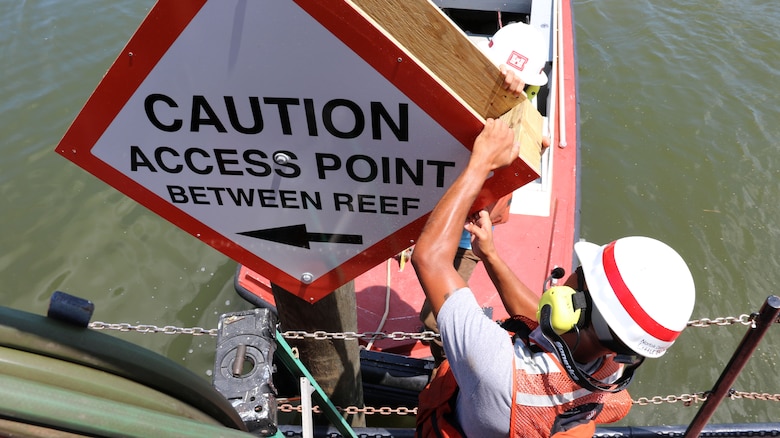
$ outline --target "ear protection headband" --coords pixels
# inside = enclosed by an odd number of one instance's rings
[[[568,346],[554,329],[551,324],[551,313],[552,307],[548,304],[542,306],[539,312],[540,316],[539,322],[543,334],[553,345],[554,352],[568,375],[574,381],[582,387],[592,392],[606,392],[613,393],[618,392],[626,388],[631,381],[635,371],[644,361],[644,356],[638,356],[624,367],[621,377],[611,383],[604,382],[581,370],[575,361],[573,355]],[[621,357],[619,355],[616,360]]]
[[[584,292],[579,292],[568,286],[554,286],[546,290],[542,295],[539,302],[539,306],[536,315],[537,321],[542,321],[542,310],[544,306],[549,306],[550,310],[550,321],[552,329],[559,335],[568,332],[576,327],[583,328],[586,318],[587,299]]]
[[[618,355],[615,360],[626,364],[621,377],[611,383],[604,382],[583,371],[578,367],[568,346],[560,336],[576,328],[584,328],[586,324],[586,315],[589,305],[585,292],[577,291],[567,286],[552,286],[543,293],[540,300],[536,316],[543,334],[552,344],[554,348],[554,352],[570,378],[584,388],[592,392],[608,392],[612,393],[621,391],[631,382],[634,372],[644,362],[644,357]],[[580,273],[580,290],[584,285],[584,276]],[[559,278],[563,277],[553,272],[551,277]],[[589,310],[594,313],[594,308]]]

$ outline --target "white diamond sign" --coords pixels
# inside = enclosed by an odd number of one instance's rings
[[[429,212],[468,160],[470,144],[483,123],[406,52],[347,2],[272,0],[162,0],[158,2],[102,80],[58,146],[56,151],[179,227],[301,297],[312,302],[412,244]],[[536,176],[497,178],[493,190],[498,196]]]

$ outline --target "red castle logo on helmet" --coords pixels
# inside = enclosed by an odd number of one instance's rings
[[[527,57],[515,51],[512,51],[507,59],[506,64],[520,71],[523,71],[525,67],[529,60]]]

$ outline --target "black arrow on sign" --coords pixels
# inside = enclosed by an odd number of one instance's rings
[[[261,239],[308,249],[310,248],[309,242],[330,243],[363,244],[362,235],[318,233],[308,233],[305,224],[294,225],[251,231],[239,232],[238,234],[250,237]]]

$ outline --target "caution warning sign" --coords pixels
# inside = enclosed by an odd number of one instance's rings
[[[263,0],[159,0],[109,71],[58,146],[59,153],[203,241],[309,301],[314,301],[385,259],[413,244],[425,218],[468,160],[470,143],[483,122],[388,36],[347,3],[333,1],[325,14],[319,1]],[[537,176],[524,168],[511,170],[486,186],[501,195]]]

